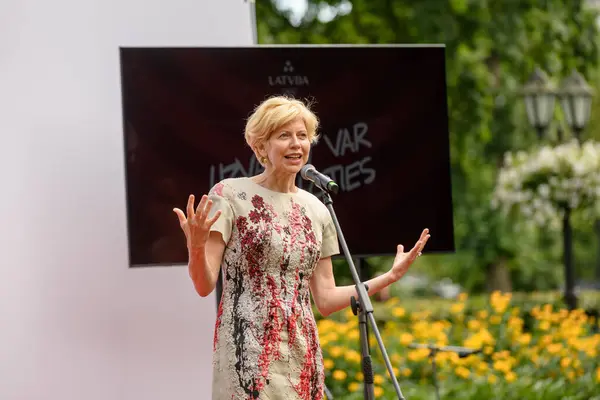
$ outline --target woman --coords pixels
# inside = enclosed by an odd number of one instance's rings
[[[348,306],[350,297],[356,295],[354,286],[336,287],[332,267],[331,256],[339,253],[337,235],[332,219],[325,205],[314,195],[295,186],[296,176],[308,159],[311,145],[317,138],[318,119],[303,102],[285,97],[272,97],[258,106],[247,121],[245,138],[265,170],[258,176],[226,179],[215,185],[194,210],[194,195],[189,196],[186,214],[174,208],[186,237],[189,255],[189,273],[198,294],[204,297],[213,291],[222,267],[223,273],[223,292],[218,311],[214,337],[213,380],[213,400],[250,399],[291,399],[314,400],[323,398],[324,374],[321,351],[310,299],[311,294],[317,308],[322,315],[327,316]],[[429,237],[428,230],[424,230],[415,247],[405,254],[400,244],[392,267],[388,272],[367,282],[370,296],[385,288],[402,277],[424,247]]]

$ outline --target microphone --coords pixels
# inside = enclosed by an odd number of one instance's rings
[[[311,164],[307,164],[303,166],[300,172],[303,179],[313,182],[317,187],[324,191],[332,193],[337,194],[339,190],[339,186],[329,177],[317,171],[315,167]]]

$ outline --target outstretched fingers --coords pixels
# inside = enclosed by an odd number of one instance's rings
[[[421,255],[421,251],[423,247],[423,243],[420,239],[411,250],[410,253],[409,258],[410,256],[411,261],[414,260]]]
[[[206,195],[203,195],[196,209],[196,215],[200,216],[204,213],[206,206],[206,205],[208,198]]]
[[[191,194],[188,199],[187,208],[187,218],[190,219],[194,218],[195,214],[194,212],[194,208],[195,196],[192,194]]]
[[[207,220],[207,223],[208,227],[211,227],[217,220],[221,214],[221,210],[218,210],[213,217]]]
[[[213,203],[211,199],[209,201],[208,196],[204,195],[197,209],[196,218],[199,224],[204,224],[207,220],[209,214]]]
[[[173,210],[177,216],[180,224],[182,226],[185,224],[187,220],[185,215],[183,211],[182,210],[178,208],[174,208]]]
[[[416,251],[416,256],[420,256],[422,251],[425,246],[425,245],[430,237],[429,231],[428,229],[424,229],[419,240],[413,249],[413,251]]]

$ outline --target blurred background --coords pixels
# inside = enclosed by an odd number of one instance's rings
[[[412,399],[435,399],[437,385],[440,398],[465,399],[495,398],[512,399],[600,399],[599,335],[600,284],[600,152],[599,51],[600,1],[526,0],[515,1],[433,0],[263,0],[255,2],[259,44],[445,44],[446,56],[456,254],[424,254],[402,280],[376,298],[375,314],[405,397]],[[363,399],[356,317],[348,310],[318,321],[327,372],[327,384],[333,398]],[[375,366],[376,398],[397,398],[376,343],[370,336]],[[367,279],[390,269],[391,257],[374,257],[361,260],[363,278]],[[430,348],[412,349],[417,344],[433,346],[464,346],[482,351],[478,354],[462,358],[442,347],[433,355]],[[334,262],[338,284],[353,284],[346,262],[341,259]]]

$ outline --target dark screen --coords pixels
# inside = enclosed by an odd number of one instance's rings
[[[427,252],[454,252],[444,46],[340,47],[256,47],[242,48],[121,48],[121,60],[126,166],[127,209],[130,265],[137,266],[187,263],[185,239],[172,208],[184,209],[189,195],[193,193],[198,199],[222,178],[254,175],[263,171],[243,137],[245,121],[257,105],[271,95],[286,94],[310,102],[321,122],[319,142],[312,148],[310,163],[337,182],[341,190],[333,199],[333,205],[352,256],[393,255],[399,242],[410,249],[426,226],[433,234],[427,245]],[[319,189],[298,177],[297,185],[318,195]]]

